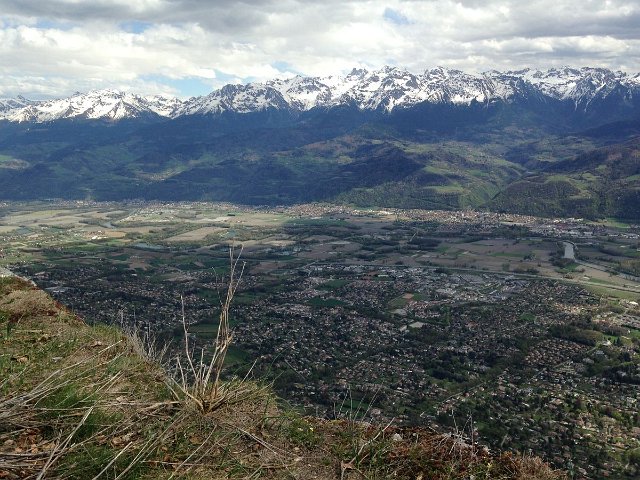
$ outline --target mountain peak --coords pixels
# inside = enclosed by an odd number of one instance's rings
[[[369,71],[363,68],[353,68],[349,74],[348,73],[347,77],[361,77],[365,76],[368,72]]]
[[[228,112],[244,114],[272,109],[299,112],[321,107],[325,108],[347,104],[354,105],[363,110],[381,110],[389,112],[397,108],[407,108],[422,103],[447,103],[462,105],[474,102],[508,101],[528,95],[532,90],[557,101],[569,101],[587,108],[595,98],[603,98],[620,89],[634,91],[640,89],[640,74],[630,76],[623,72],[595,67],[574,68],[566,66],[540,70],[527,68],[503,72],[492,70],[479,74],[471,74],[441,66],[425,70],[422,74],[414,74],[400,67],[387,65],[373,72],[362,68],[354,68],[345,76],[312,77],[298,76],[245,84],[229,84],[204,96],[191,98],[185,101],[163,96],[144,96],[112,89],[95,90],[85,93],[76,93],[68,98],[46,101],[30,101],[22,97],[0,101],[0,120],[44,122],[67,118],[104,119],[111,121],[144,116],[156,116],[173,118],[184,115],[216,115]]]

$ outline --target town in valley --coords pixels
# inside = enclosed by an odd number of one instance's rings
[[[136,329],[161,342],[178,343],[184,334],[180,302],[184,302],[186,333],[206,350],[215,336],[222,292],[229,272],[230,253],[239,258],[235,273],[243,276],[232,306],[233,344],[226,373],[268,379],[285,400],[305,412],[327,417],[355,415],[363,420],[425,426],[444,432],[457,428],[488,448],[508,448],[541,456],[554,465],[584,478],[636,478],[640,471],[640,226],[610,221],[535,217],[475,211],[385,210],[314,204],[280,207],[248,207],[222,203],[70,202],[0,204],[0,266],[35,282],[89,322],[117,324]]]

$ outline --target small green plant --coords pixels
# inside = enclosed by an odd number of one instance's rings
[[[295,445],[307,448],[312,448],[317,446],[320,442],[320,438],[315,430],[315,427],[305,418],[293,414],[287,423],[286,428],[286,434],[288,439]]]
[[[1,311],[0,312],[0,324],[7,322],[6,323],[6,337],[8,338],[11,332],[13,325],[13,324],[10,320],[10,316],[7,312]]]

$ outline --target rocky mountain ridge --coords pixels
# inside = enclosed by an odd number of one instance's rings
[[[226,113],[244,114],[270,110],[285,111],[295,114],[318,108],[327,109],[344,106],[354,106],[363,111],[389,112],[425,104],[464,106],[531,99],[567,103],[577,111],[588,111],[595,102],[613,100],[619,103],[630,103],[640,96],[640,74],[632,74],[600,68],[554,68],[544,71],[530,69],[502,72],[493,70],[476,75],[441,67],[429,69],[420,74],[414,74],[402,68],[386,66],[378,70],[354,69],[345,76],[309,77],[298,76],[240,85],[229,84],[207,95],[184,100],[159,96],[145,96],[112,90],[98,90],[85,93],[77,93],[67,98],[44,101],[34,101],[19,97],[12,99],[0,99],[0,121],[41,123],[65,119],[98,119],[110,121],[145,117],[176,118],[191,115],[220,115]]]

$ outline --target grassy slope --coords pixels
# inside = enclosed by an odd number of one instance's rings
[[[505,111],[505,117],[498,115],[483,122],[466,124],[457,131],[430,131],[413,124],[356,123],[337,126],[305,124],[276,128],[258,128],[247,131],[212,131],[210,124],[172,124],[143,127],[132,125],[104,126],[80,123],[43,126],[33,131],[22,131],[16,126],[0,128],[0,196],[13,199],[60,198],[111,200],[138,198],[170,200],[206,200],[275,205],[319,201],[333,201],[364,206],[453,209],[487,207],[491,209],[540,215],[640,218],[640,172],[617,178],[620,153],[623,163],[638,165],[637,147],[632,141],[597,150],[608,142],[622,142],[630,136],[604,137],[585,133],[568,135],[565,130],[554,131],[537,116],[522,117]],[[610,151],[609,159],[602,157],[603,151]]]
[[[0,278],[0,316],[1,320],[0,389],[0,479],[36,478],[43,471],[43,478],[87,479],[92,478],[297,478],[301,479],[362,478],[485,478],[555,479],[564,477],[552,471],[538,459],[507,454],[492,455],[452,437],[439,436],[420,430],[378,426],[348,420],[330,421],[301,416],[289,409],[279,407],[276,397],[256,384],[253,393],[208,415],[201,414],[188,402],[171,394],[165,371],[139,349],[140,344],[114,327],[86,325],[45,294],[19,279]]]
[[[626,142],[592,150],[573,157],[549,163],[544,172],[515,181],[489,203],[490,208],[507,211],[544,216],[559,215],[582,216],[592,218],[613,217],[637,220],[640,216],[640,139],[636,138]]]
[[[254,116],[222,119],[192,118],[171,122],[149,123],[54,122],[31,128],[7,123],[0,126],[0,196],[9,199],[63,198],[109,200],[136,198],[171,200],[207,200],[273,205],[319,201],[334,201],[366,206],[456,209],[470,207],[547,215],[640,218],[640,173],[618,178],[615,156],[599,165],[572,165],[573,159],[600,158],[597,148],[611,143],[637,164],[638,160],[623,143],[639,133],[638,121],[619,122],[572,134],[573,120],[559,111],[513,104],[467,110],[432,107],[390,115],[365,117],[359,112],[346,110],[302,118],[279,118],[273,111]],[[596,124],[606,118],[588,120]]]
[[[19,132],[0,141],[0,152],[15,160],[9,169],[0,161],[0,192],[4,198],[22,199],[45,198],[90,198],[100,200],[139,198],[174,200],[211,200],[255,204],[278,204],[338,200],[362,205],[455,208],[478,205],[487,201],[510,181],[520,176],[521,167],[487,152],[483,146],[474,141],[443,141],[438,138],[417,138],[397,133],[391,126],[375,125],[359,128],[357,123],[339,128],[304,126],[297,128],[261,129],[215,135],[209,129],[204,132],[174,125],[166,138],[152,130],[128,131],[126,126],[104,127],[89,124],[51,125],[32,132]]]
[[[416,162],[417,168],[400,178],[389,180],[382,178],[377,183],[356,185],[338,194],[335,198],[338,202],[352,203],[361,206],[377,206],[407,208],[431,208],[454,209],[478,206],[485,203],[509,183],[521,175],[522,169],[519,165],[507,161],[492,153],[490,147],[466,142],[450,141],[435,143],[420,143],[404,140],[394,140],[388,144]]]

